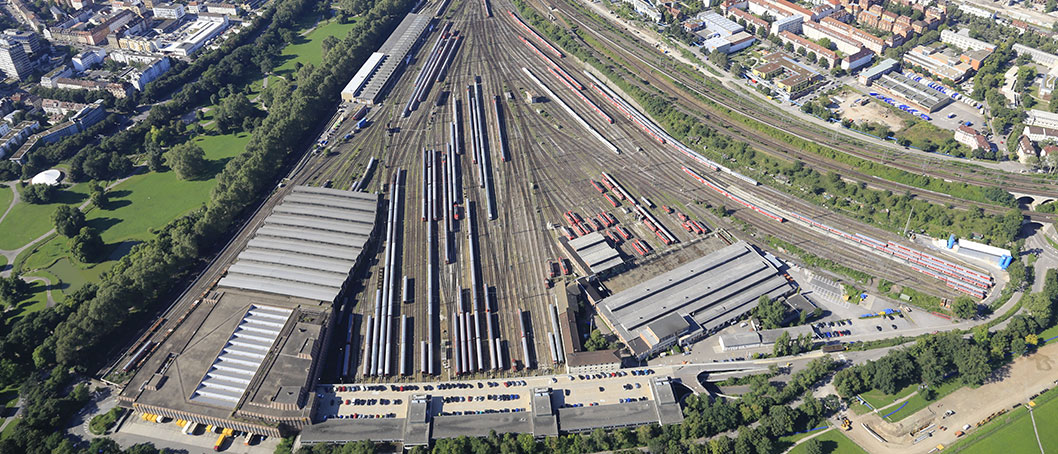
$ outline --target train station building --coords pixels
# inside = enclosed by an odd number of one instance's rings
[[[310,424],[318,400],[313,390],[327,345],[336,328],[334,318],[351,276],[362,268],[362,253],[374,236],[378,198],[376,194],[296,186],[267,217],[214,288],[179,318],[178,324],[158,341],[145,344],[152,352],[119,396],[120,405],[147,413],[270,436],[286,436]]]

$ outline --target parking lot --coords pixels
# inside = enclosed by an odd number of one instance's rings
[[[540,386],[553,388],[556,407],[575,407],[625,403],[651,399],[650,379],[658,375],[651,369],[626,369],[619,372],[584,374],[568,374],[501,381],[493,380],[476,380],[442,383],[423,383],[406,385],[323,385],[316,390],[321,401],[318,412],[321,418],[361,419],[404,418],[408,407],[407,403],[413,395],[430,394],[441,405],[432,405],[430,411],[435,416],[520,412],[529,410],[531,390]]]

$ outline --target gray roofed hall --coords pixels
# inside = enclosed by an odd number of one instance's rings
[[[356,263],[371,234],[377,211],[377,195],[333,189],[297,186],[276,206],[219,283],[220,287],[237,288],[330,302],[339,294],[350,271]]]

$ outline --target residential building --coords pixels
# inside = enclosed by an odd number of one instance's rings
[[[29,76],[33,72],[33,67],[21,44],[0,39],[0,69],[8,79],[21,80]]]
[[[81,110],[88,105],[87,104],[72,102],[62,101],[54,99],[42,99],[40,107],[49,115],[55,117],[60,117],[65,115],[70,112],[76,112]]]
[[[44,30],[45,38],[64,42],[94,46],[103,44],[106,40],[107,35],[120,29],[139,16],[128,10],[120,10],[102,20],[96,25],[88,20],[92,16],[77,16],[63,23]]]
[[[957,82],[964,80],[970,73],[972,69],[970,65],[952,56],[940,51],[936,48],[925,46],[916,46],[910,50],[904,55],[903,60],[904,64],[908,66],[917,66],[922,68],[941,79],[947,79]]]
[[[7,126],[6,130],[0,138],[0,160],[16,150],[34,133],[39,130],[40,126],[39,122],[26,120],[21,122],[16,127],[11,127],[6,123],[2,124]]]
[[[976,150],[981,149],[986,150],[990,150],[991,146],[987,141],[987,139],[976,130],[966,125],[962,125],[955,131],[954,138],[958,143],[968,146],[972,150]]]
[[[1035,109],[1029,109],[1027,113],[1025,124],[1029,126],[1035,126],[1052,129],[1058,129],[1058,113],[1053,113],[1046,111]]]
[[[34,149],[39,143],[48,144],[53,143],[65,137],[78,133],[103,120],[107,116],[101,99],[85,106],[68,121],[31,136],[15,152],[9,159],[23,165],[27,160],[28,153]]]
[[[770,34],[778,34],[782,32],[801,33],[803,17],[799,15],[791,15],[782,17],[772,22],[770,29]]]
[[[1034,142],[1037,142],[1051,140],[1058,141],[1058,129],[1049,128],[1037,126],[1025,126],[1024,135]]]
[[[761,16],[767,14],[775,18],[785,17],[793,15],[800,16],[804,22],[820,19],[812,11],[808,9],[785,0],[748,0],[748,8],[751,13]]]
[[[763,63],[752,70],[753,74],[764,79],[773,80],[776,86],[788,94],[792,100],[807,93],[808,89],[823,78],[819,73],[794,59],[791,55],[781,52],[776,52],[763,57]]]
[[[869,65],[873,60],[875,53],[869,49],[863,48],[858,52],[849,55],[842,59],[840,63],[841,68],[849,72],[854,71],[862,67]]]
[[[711,12],[701,13],[692,20],[685,23],[685,27],[689,26],[697,29],[696,33],[703,41],[703,48],[711,52],[733,53],[750,45],[756,40],[753,36],[745,32],[741,25],[718,14]]]
[[[41,42],[39,34],[29,31],[22,31],[13,29],[9,29],[4,31],[2,38],[8,41],[21,44],[25,53],[37,56],[39,56],[44,49],[44,46]]]
[[[155,80],[169,70],[171,66],[169,57],[160,57],[153,60],[142,68],[130,68],[123,74],[122,78],[130,83],[135,90],[142,91],[147,84]]]
[[[102,63],[107,53],[104,49],[100,48],[94,49],[86,49],[71,59],[71,63],[76,71],[83,72],[93,67]]]
[[[752,24],[755,30],[764,29],[769,29],[770,25],[766,20],[740,9],[733,8],[728,10],[728,17],[737,22],[739,19],[744,20],[747,26]]]
[[[40,85],[47,88],[56,88],[56,81],[60,78],[67,78],[73,75],[73,69],[70,67],[65,65],[61,65],[48,73],[41,77]]]
[[[1027,135],[1022,135],[1020,139],[1019,139],[1017,151],[1019,160],[1022,164],[1029,164],[1031,158],[1035,158],[1038,157],[1039,151],[1036,146]]]
[[[119,99],[125,98],[129,93],[129,87],[124,83],[66,78],[58,78],[54,80],[54,88],[78,90],[103,90],[110,93]]]
[[[1044,66],[1051,67],[1058,66],[1058,56],[1017,43],[1013,45],[1013,49],[1018,55],[1027,54],[1031,57],[1034,62]]]
[[[228,3],[206,3],[201,5],[200,9],[204,8],[206,10],[195,13],[197,14],[201,12],[207,12],[216,14],[220,14],[232,16],[237,16],[240,12],[240,8],[236,5]]]
[[[648,0],[624,0],[629,3],[630,3],[635,11],[640,14],[649,18],[655,22],[661,22],[661,15],[659,10]]]
[[[958,8],[962,13],[977,17],[988,19],[994,19],[996,16],[995,12],[971,5],[967,3],[962,3],[958,5]]]
[[[156,18],[179,20],[187,14],[183,4],[176,3],[158,3],[160,4],[155,4],[152,10]]]
[[[155,37],[135,36],[130,36],[126,37],[118,38],[118,45],[119,49],[129,50],[134,52],[151,53],[158,52],[160,43],[160,40]]]
[[[890,72],[899,68],[900,63],[893,59],[887,58],[878,64],[862,72],[859,76],[859,82],[869,87],[873,81]]]
[[[964,28],[956,32],[949,29],[941,31],[941,41],[946,44],[950,44],[959,48],[965,51],[984,50],[994,51],[996,46],[986,42],[969,37],[969,30]]]
[[[831,68],[839,67],[840,61],[836,53],[814,42],[794,34],[787,31],[779,32],[779,37],[784,44],[788,42],[794,46],[795,51],[803,48],[808,53],[813,53],[817,56],[817,61],[822,60],[826,61],[826,67]]]

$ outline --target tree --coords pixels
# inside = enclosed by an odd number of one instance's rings
[[[67,205],[61,205],[56,210],[52,218],[56,231],[67,238],[71,238],[78,234],[85,225],[86,221],[85,214],[75,207]]]
[[[97,182],[92,185],[90,189],[90,199],[93,205],[101,208],[108,203],[108,195],[104,187]]]
[[[28,284],[17,276],[11,276],[6,278],[0,278],[0,300],[9,306],[16,304],[23,299],[28,288]]]
[[[153,172],[161,172],[165,170],[163,154],[162,148],[157,144],[153,142],[148,142],[146,149],[147,161],[148,169]]]
[[[792,350],[791,345],[791,337],[789,334],[789,332],[784,330],[779,337],[775,342],[773,352],[776,357],[780,357],[790,355]]]
[[[20,192],[21,199],[31,204],[46,204],[51,202],[57,193],[57,190],[55,186],[44,184],[31,184],[22,188]]]
[[[70,248],[71,253],[80,261],[86,263],[96,261],[103,250],[105,245],[97,231],[89,227],[83,227],[80,231],[71,241]]]
[[[611,348],[610,342],[603,336],[600,330],[596,329],[591,331],[588,339],[584,343],[584,348],[589,351],[605,350]]]
[[[772,329],[780,327],[784,319],[786,308],[784,304],[777,300],[773,300],[766,295],[762,295],[758,301],[758,306],[754,309],[754,313],[761,321],[765,328]]]
[[[974,317],[977,313],[977,304],[970,298],[966,296],[960,296],[955,302],[953,306],[954,313],[960,318],[967,319]]]
[[[192,180],[202,177],[208,165],[205,157],[204,150],[196,144],[187,142],[174,147],[165,154],[166,164],[174,170],[181,179],[188,180]]]
[[[822,442],[815,438],[807,440],[804,444],[804,452],[807,454],[824,454],[824,447]]]
[[[253,118],[261,113],[243,93],[237,93],[224,98],[220,104],[215,110],[215,120],[219,129],[226,134],[242,126],[246,118]]]

